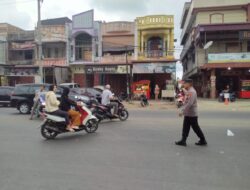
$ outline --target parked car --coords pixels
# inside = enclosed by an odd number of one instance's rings
[[[1,86],[0,89],[0,105],[6,107],[10,106],[11,96],[12,93],[14,89],[14,87],[6,86]]]
[[[21,114],[28,114],[30,113],[34,102],[33,101],[36,91],[39,90],[39,89],[42,84],[24,84],[20,85],[17,85],[14,89],[13,93],[11,97],[11,106],[17,108]],[[69,97],[74,101],[82,100],[85,104],[90,104],[90,102],[94,100],[91,98],[77,93],[71,92],[70,91]],[[58,100],[60,101],[62,93],[64,88],[68,88],[66,87],[58,86],[56,94]],[[47,90],[48,92],[49,86],[52,84],[44,84],[46,92]]]
[[[66,87],[71,89],[74,88],[80,88],[80,85],[77,83],[63,83],[58,86],[60,87]]]
[[[30,113],[31,110],[33,105],[33,100],[35,96],[36,91],[40,89],[40,86],[43,84],[20,84],[15,87],[11,97],[11,105],[12,107],[16,107],[19,112],[23,114],[27,114]],[[46,91],[49,88],[50,84],[44,84]]]
[[[101,100],[101,96],[102,92],[99,91],[94,88],[74,88],[70,90],[72,91],[70,92],[77,94],[86,96],[92,99],[96,99],[100,104]]]

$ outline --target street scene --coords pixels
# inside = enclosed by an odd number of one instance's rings
[[[250,0],[179,0],[174,3],[170,0],[152,0],[130,1],[74,0],[74,3],[66,0],[0,0],[0,186],[0,190],[141,190],[250,190],[250,162],[250,126],[249,122],[250,104]]]

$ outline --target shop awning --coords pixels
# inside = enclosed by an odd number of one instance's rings
[[[245,62],[247,63],[241,62],[243,63],[236,63],[233,62],[229,63],[212,63],[206,64],[201,67],[201,69],[207,69],[222,68],[226,68],[224,69],[229,68],[249,68],[250,70],[250,62]]]

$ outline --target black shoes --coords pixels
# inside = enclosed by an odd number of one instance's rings
[[[195,145],[200,146],[207,146],[207,144],[206,140],[200,140],[199,142],[195,143]]]
[[[177,145],[180,146],[187,146],[186,142],[182,140],[174,143]]]
[[[199,142],[195,143],[195,145],[200,146],[207,146],[207,144],[206,140],[200,140]],[[187,146],[186,141],[181,140],[174,143],[177,145],[180,146]]]

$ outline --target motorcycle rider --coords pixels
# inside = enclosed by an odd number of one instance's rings
[[[61,101],[60,106],[59,106],[61,110],[67,112],[70,117],[72,121],[72,125],[75,126],[80,126],[81,122],[81,116],[79,112],[72,109],[71,108],[71,107],[75,107],[76,109],[77,105],[78,104],[73,101],[69,99],[68,95],[70,91],[69,88],[64,88],[63,93],[61,97]],[[79,127],[74,127],[74,129],[79,129]]]
[[[46,98],[45,96],[46,103],[45,107],[47,112],[52,115],[59,116],[65,118],[66,125],[67,127],[65,128],[69,131],[74,132],[74,127],[70,125],[70,122],[68,113],[59,109],[60,102],[58,101],[55,93],[57,89],[56,85],[51,85],[49,88],[49,92],[46,93]]]
[[[105,89],[102,94],[102,104],[106,106],[111,106],[109,107],[114,108],[113,116],[114,115],[116,117],[118,117],[117,112],[118,114],[118,103],[116,102],[112,102],[110,101],[115,99],[113,94],[110,89],[111,89],[111,87],[108,83],[105,87]]]

